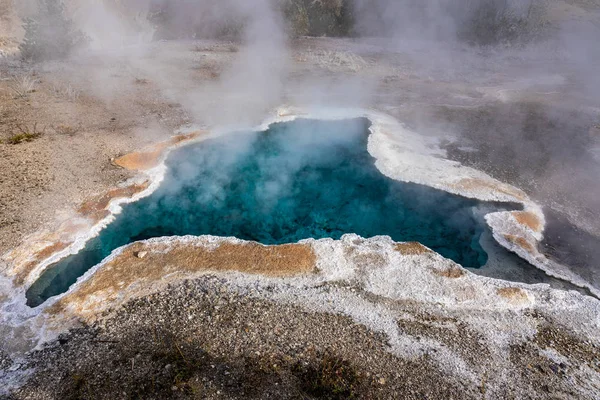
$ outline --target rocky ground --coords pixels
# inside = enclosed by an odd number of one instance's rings
[[[528,341],[502,349],[492,348],[480,334],[458,318],[442,312],[434,312],[411,302],[393,302],[388,305],[399,318],[398,325],[401,335],[415,339],[424,349],[431,340],[442,343],[463,356],[468,369],[485,370],[492,363],[504,373],[484,375],[477,381],[463,377],[459,367],[453,374],[442,368],[429,352],[440,351],[431,348],[420,355],[410,357],[395,355],[386,335],[357,323],[348,317],[324,312],[312,312],[301,307],[268,300],[269,292],[281,290],[275,286],[257,287],[253,290],[233,290],[225,278],[207,277],[175,285],[159,293],[135,300],[96,324],[71,331],[39,353],[33,354],[20,368],[36,367],[36,374],[9,399],[85,398],[89,399],[168,398],[296,398],[300,399],[391,398],[421,399],[426,398],[585,398],[598,389],[598,382],[581,381],[580,373],[585,370],[600,372],[598,344],[574,333],[545,315],[532,310],[527,316],[538,324],[538,332]],[[355,289],[327,285],[323,290],[350,292]]]
[[[132,302],[118,314],[97,326],[85,327],[61,338],[55,347],[43,352],[36,362],[40,371],[48,369],[15,394],[13,398],[224,398],[369,398],[478,397],[478,390],[444,375],[424,357],[413,361],[399,359],[387,352],[386,337],[354,323],[351,319],[331,314],[306,312],[300,308],[231,293],[216,279],[209,278],[180,285],[160,294]]]

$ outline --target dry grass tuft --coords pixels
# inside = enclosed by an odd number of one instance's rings
[[[293,371],[296,376],[300,381],[300,389],[307,398],[310,397],[328,399],[348,399],[355,398],[361,384],[359,375],[355,367],[348,361],[330,352],[326,352],[323,356],[311,363],[298,363],[294,366]]]
[[[35,88],[38,81],[30,75],[24,75],[20,77],[13,77],[9,86],[9,87],[14,93],[16,98],[23,98],[27,97],[29,93],[35,92]]]
[[[7,143],[10,144],[15,145],[26,142],[30,142],[42,136],[45,132],[45,128],[38,130],[36,122],[30,130],[27,126],[21,125],[16,125],[19,132],[14,134],[7,139]]]
[[[59,84],[55,84],[52,89],[53,93],[58,96],[63,98],[71,102],[75,102],[79,99],[82,91],[78,89],[69,83],[70,84],[63,85]]]
[[[73,136],[80,131],[81,127],[81,126],[74,127],[74,126],[63,124],[57,126],[55,126],[54,129],[57,133],[62,135]]]

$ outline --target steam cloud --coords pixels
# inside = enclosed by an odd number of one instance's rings
[[[283,103],[310,106],[377,106],[396,114],[420,132],[452,137],[459,136],[489,155],[489,161],[473,160],[467,152],[453,152],[462,162],[471,162],[498,178],[519,184],[546,206],[562,205],[561,210],[572,209],[571,220],[590,233],[600,236],[600,189],[597,183],[598,167],[590,152],[600,125],[600,48],[599,9],[582,1],[580,9],[585,15],[565,17],[570,5],[544,0],[194,0],[68,1],[76,23],[92,40],[92,51],[106,62],[119,62],[155,83],[164,95],[183,106],[196,124],[214,127],[254,125],[263,119],[266,112]],[[236,43],[218,78],[198,85],[177,63],[178,52],[154,53],[165,49],[154,45],[160,39],[210,39],[225,36]],[[305,39],[300,55],[292,48],[294,32],[304,34],[348,34],[353,37],[330,43],[323,41],[313,48]],[[92,77],[95,92],[108,100],[124,87],[98,72]],[[304,69],[291,56],[307,59],[323,68]],[[26,14],[35,0],[21,2],[20,11]],[[559,101],[545,101],[545,97],[557,92],[564,94]],[[463,106],[457,99],[468,98]],[[460,107],[445,107],[449,102]]]

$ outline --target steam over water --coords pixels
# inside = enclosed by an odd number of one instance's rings
[[[82,275],[117,248],[134,241],[163,236],[182,235],[200,235],[233,236],[266,244],[278,244],[294,242],[308,238],[339,238],[346,233],[356,233],[364,237],[389,234],[395,241],[418,241],[465,267],[478,268],[486,263],[487,255],[479,244],[480,236],[487,227],[475,209],[484,203],[423,186],[399,182],[386,177],[380,173],[367,149],[369,120],[364,119],[340,121],[299,120],[294,122],[273,124],[267,132],[248,132],[232,134],[184,147],[173,152],[167,161],[168,172],[161,186],[150,196],[125,206],[121,214],[79,253],[68,257],[48,269],[27,292],[29,305],[36,306],[52,296],[62,293]],[[486,209],[500,206],[485,204]]]

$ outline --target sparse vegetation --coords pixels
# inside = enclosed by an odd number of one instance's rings
[[[12,92],[14,92],[15,96],[19,98],[27,97],[28,94],[34,92],[37,81],[33,76],[29,75],[24,75],[19,77],[13,77],[9,86]]]
[[[62,124],[55,127],[54,128],[54,129],[58,134],[70,136],[74,136],[79,131],[81,127],[80,126],[76,127],[70,125]]]
[[[65,85],[61,84],[56,84],[52,87],[52,91],[58,96],[66,99],[69,101],[74,102],[78,100],[81,94],[81,91],[69,83]]]
[[[27,126],[19,125],[16,126],[18,131],[8,138],[6,142],[9,144],[16,145],[25,142],[30,142],[40,137],[44,134],[45,130],[46,129],[38,130],[37,124],[36,122],[30,130]]]
[[[141,78],[137,77],[134,79],[134,83],[138,85],[145,85],[149,83],[148,79],[144,78]]]
[[[211,20],[210,16],[216,13],[208,4],[199,12],[192,2],[187,2],[183,0],[173,0],[168,2],[155,2],[148,13],[147,18],[156,29],[155,34],[155,39],[200,38],[227,38],[235,40],[241,37],[247,22],[245,16],[232,13],[217,21]],[[346,36],[352,34],[353,28],[352,0],[273,0],[272,2],[283,14],[287,22],[290,33],[295,36]]]
[[[353,36],[359,34],[386,36],[405,32],[402,25],[408,23],[415,26],[447,25],[453,27],[430,27],[445,37],[456,32],[458,39],[476,45],[510,44],[523,41],[528,41],[540,35],[547,28],[546,15],[546,0],[477,0],[424,2],[420,0],[406,0],[396,5],[388,0],[273,0],[283,15],[291,36]],[[192,6],[188,5],[182,0],[157,3],[149,13],[147,18],[156,27],[156,39],[197,38],[239,38],[246,22],[242,19],[230,18],[217,24],[213,21],[205,21],[194,13],[189,12]],[[431,15],[433,8],[438,14]],[[210,15],[210,12],[200,14]]]
[[[289,25],[292,34],[298,36],[347,36],[352,34],[354,23],[352,9],[352,2],[347,0],[284,0],[281,4],[283,13]]]
[[[158,344],[156,353],[151,357],[154,361],[171,366],[168,369],[170,381],[162,382],[167,390],[174,386],[184,392],[192,392],[193,388],[189,383],[190,379],[200,372],[205,363],[205,357],[209,357],[200,349],[194,349],[195,351],[186,355],[182,349],[182,345],[178,340],[168,333],[157,337]]]
[[[147,19],[155,29],[154,39],[167,40],[185,38],[202,38],[239,40],[247,21],[243,15],[232,12],[227,14],[227,18],[210,19],[218,10],[215,5],[220,3],[216,2],[212,5],[205,4],[199,13],[198,5],[188,1],[180,0],[173,0],[166,2],[153,2],[147,15]]]
[[[28,61],[39,61],[65,58],[76,48],[84,44],[87,40],[86,36],[80,31],[76,29],[72,21],[67,15],[65,6],[62,0],[38,0],[38,13],[32,18],[25,18],[23,26],[25,31],[25,35],[23,40],[19,47],[22,58]]]

